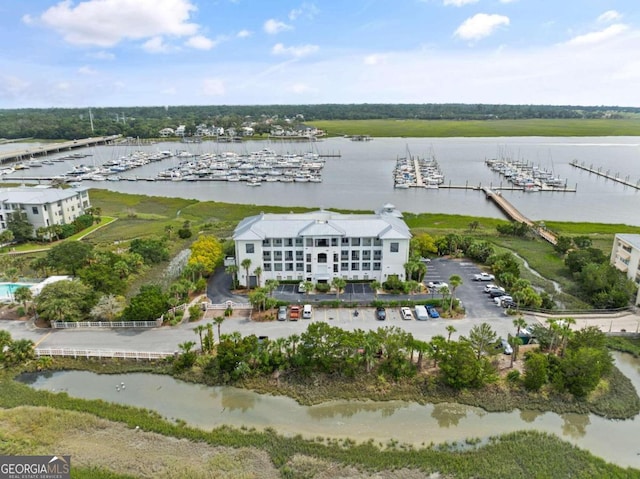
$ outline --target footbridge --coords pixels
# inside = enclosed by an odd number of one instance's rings
[[[536,224],[525,216],[518,210],[498,192],[483,186],[482,190],[485,194],[486,198],[494,202],[499,209],[511,220],[520,223],[524,223],[528,226],[540,237],[553,245],[557,245],[557,239],[556,235],[541,226]]]
[[[109,144],[121,138],[122,135],[113,135],[109,136],[94,137],[60,142],[51,143],[46,145],[34,145],[33,147],[19,150],[4,152],[0,153],[0,164],[11,163],[11,162],[20,161],[34,157],[44,156],[63,151],[68,151],[80,148]]]

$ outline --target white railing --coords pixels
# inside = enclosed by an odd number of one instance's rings
[[[163,318],[159,318],[153,321],[91,321],[87,322],[59,321],[51,321],[51,329],[57,329],[89,328],[154,328],[162,326]]]
[[[236,310],[247,309],[251,309],[254,307],[249,303],[236,303],[232,301],[227,301],[223,303],[202,303],[206,305],[206,310],[225,310],[229,308]]]
[[[89,349],[52,348],[36,348],[35,353],[37,357],[46,356],[61,356],[79,358],[77,357],[87,358],[91,357],[104,358],[119,358],[141,360],[147,360],[162,359],[170,356],[174,356],[174,352],[150,352],[128,351],[99,350]]]

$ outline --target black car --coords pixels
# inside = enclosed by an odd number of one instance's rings
[[[376,319],[379,320],[385,320],[386,318],[386,311],[384,307],[377,307],[376,310]]]
[[[507,295],[506,294],[506,292],[501,290],[495,289],[497,290],[492,290],[489,292],[489,296],[490,298],[494,298]]]

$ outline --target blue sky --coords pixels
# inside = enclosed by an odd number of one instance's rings
[[[219,0],[1,0],[0,11],[0,108],[218,104],[410,103],[486,103],[607,105],[640,106],[640,2],[636,0],[323,0],[308,1]]]

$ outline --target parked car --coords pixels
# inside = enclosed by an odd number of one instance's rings
[[[435,307],[431,305],[427,305],[426,308],[429,317],[434,318],[439,318],[440,316],[438,312]]]
[[[504,291],[504,288],[503,288],[492,283],[485,285],[484,292],[487,293],[488,293],[493,290],[498,289]]]
[[[504,296],[507,294],[504,290],[500,289],[494,289],[489,292],[489,297],[492,299],[502,296]]]
[[[376,308],[376,319],[379,320],[385,320],[386,318],[386,311],[384,307],[379,306],[379,307]]]
[[[476,281],[494,281],[495,279],[495,275],[484,272],[481,272],[483,273],[476,274],[473,276],[473,280]]]
[[[513,352],[513,350],[511,346],[506,339],[501,339],[500,342],[500,344],[504,354],[511,355]]]
[[[287,318],[287,307],[285,306],[281,306],[278,308],[277,319],[279,321],[285,321]]]
[[[513,298],[509,295],[505,295],[507,294],[500,296],[498,296],[493,298],[496,305],[498,306],[502,306],[503,301],[513,301]]]
[[[416,320],[424,321],[429,319],[429,314],[426,307],[421,305],[415,305],[414,310]]]
[[[517,308],[517,303],[511,299],[512,300],[505,300],[501,301],[500,306],[502,306],[504,308],[510,309]]]
[[[300,306],[294,305],[293,304],[290,308],[290,316],[289,316],[291,321],[296,321],[301,318],[300,317]]]
[[[400,309],[401,315],[403,320],[413,320],[414,318],[411,309],[408,307],[401,307]]]
[[[297,289],[298,291],[298,293],[305,293],[306,291],[306,287],[304,282],[300,282]]]
[[[439,291],[444,288],[448,288],[448,284],[446,282],[440,281],[431,281],[427,283],[428,288],[430,289],[434,289],[437,291]]]

